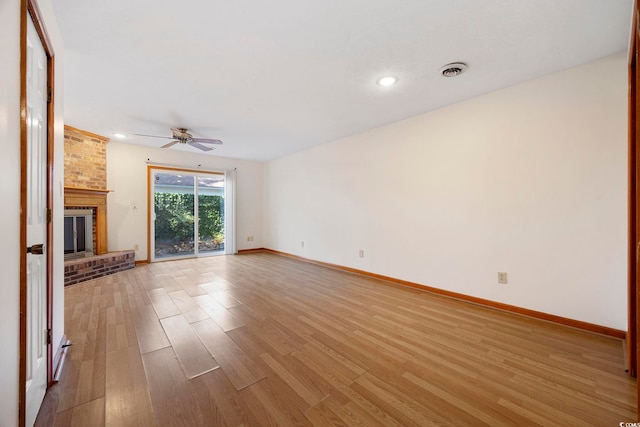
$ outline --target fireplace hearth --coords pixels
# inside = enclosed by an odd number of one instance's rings
[[[132,249],[128,251],[110,252],[106,254],[76,259],[65,261],[64,274],[64,286],[68,286],[94,279],[115,273],[135,268],[135,253]]]
[[[135,267],[135,251],[108,252],[107,235],[107,207],[106,198],[109,191],[80,188],[65,187],[65,210],[70,212],[69,219],[65,216],[65,254],[65,267],[64,278],[65,286],[71,285]],[[84,232],[84,240],[80,238]],[[75,233],[67,232],[73,229]],[[71,254],[71,258],[66,257]]]

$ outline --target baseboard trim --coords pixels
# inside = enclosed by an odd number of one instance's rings
[[[136,266],[140,265],[144,265],[149,264],[149,260],[136,260],[135,263]]]
[[[353,268],[315,260],[267,248],[263,248],[259,250],[252,250],[252,252],[267,252],[330,268],[361,275],[377,279],[397,285],[405,286],[475,304],[516,314],[534,318],[586,331],[600,334],[621,339],[626,339],[626,331],[546,313],[468,295],[429,286]]]
[[[239,250],[237,251],[237,255],[240,255],[254,253],[266,251],[268,251],[267,249],[263,248],[253,248],[251,249],[245,249]]]

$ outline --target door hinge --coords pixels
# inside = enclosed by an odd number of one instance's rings
[[[47,208],[46,213],[46,220],[48,224],[51,223],[52,223],[52,210],[51,208]]]
[[[47,345],[50,345],[52,341],[52,331],[49,327],[49,329],[47,329]]]
[[[53,87],[49,86],[47,88],[47,103],[51,103],[52,101],[52,88]]]

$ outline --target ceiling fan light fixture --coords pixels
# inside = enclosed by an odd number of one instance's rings
[[[394,76],[382,76],[384,77],[380,77],[377,81],[377,85],[385,87],[391,86],[397,83],[398,82],[398,78]]]
[[[456,77],[466,71],[468,67],[465,63],[460,62],[451,63],[446,65],[441,68],[439,72],[441,76],[450,78],[451,77]]]

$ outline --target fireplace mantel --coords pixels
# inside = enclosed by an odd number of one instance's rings
[[[107,231],[107,202],[106,198],[110,190],[99,190],[84,188],[64,187],[64,206],[96,208],[96,233],[95,237],[96,241],[95,251],[96,255],[101,255],[108,252]]]

